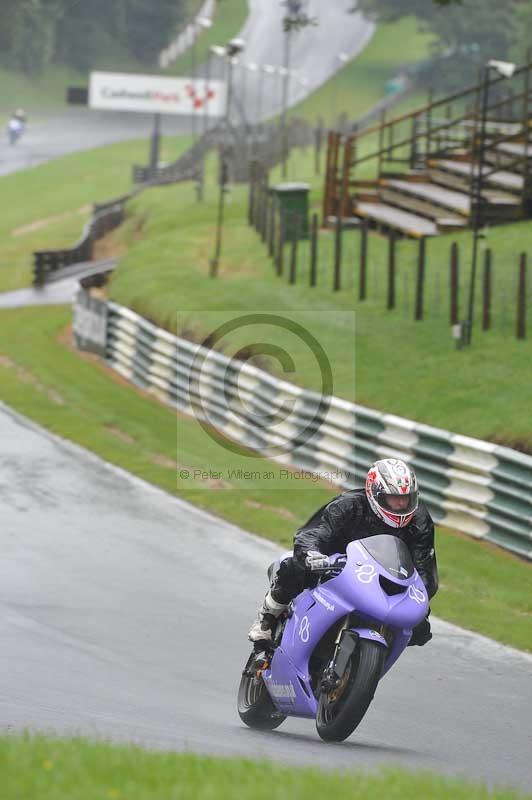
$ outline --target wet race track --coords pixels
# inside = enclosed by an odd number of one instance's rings
[[[312,721],[288,720],[276,732],[261,734],[250,731],[241,724],[236,711],[236,693],[240,672],[249,650],[245,635],[265,588],[265,570],[277,548],[168,495],[43,432],[4,409],[0,411],[0,500],[3,518],[0,533],[0,726],[4,729],[30,728],[66,734],[75,733],[135,741],[149,746],[212,753],[267,757],[294,764],[310,764],[336,768],[373,768],[392,763],[528,788],[532,782],[530,692],[531,658],[435,620],[433,641],[424,648],[410,648],[378,688],[376,697],[358,731],[343,745],[325,745],[318,739]]]
[[[310,721],[287,720],[277,731],[261,735],[243,727],[236,712],[236,692],[242,667],[249,651],[246,633],[266,587],[265,569],[279,549],[109,466],[84,451],[58,440],[0,406],[0,506],[2,510],[0,541],[0,727],[5,730],[26,728],[63,734],[79,733],[162,748],[271,758],[293,764],[377,769],[391,763],[527,788],[532,784],[531,658],[436,620],[433,640],[426,648],[410,648],[379,686],[375,700],[357,732],[343,745],[323,745]],[[151,120],[141,115],[106,114],[76,108],[35,121],[17,147],[0,146],[0,175],[39,163],[64,153],[149,134]],[[339,3],[317,41],[314,29],[305,33],[298,62],[310,88],[294,87],[292,101],[321,83],[338,67],[333,58],[318,57],[322,51],[353,54],[368,40],[373,28],[355,15],[347,18]],[[254,0],[243,34],[249,43],[247,57],[260,63],[281,64],[275,19]],[[191,120],[164,120],[165,133],[191,131]],[[280,90],[272,86],[265,91],[264,113],[275,110]],[[53,303],[69,297],[74,287],[49,287]],[[326,7],[324,0],[313,0],[315,14]],[[18,305],[22,296],[10,297],[4,304]]]

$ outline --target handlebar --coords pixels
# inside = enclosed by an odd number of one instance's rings
[[[347,561],[347,554],[342,554],[336,553],[328,557],[330,562],[328,566],[312,570],[312,573],[315,574],[321,575],[335,570],[340,571],[343,569]]]

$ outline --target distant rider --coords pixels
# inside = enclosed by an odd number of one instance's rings
[[[414,565],[426,588],[430,600],[438,590],[438,577],[434,545],[434,523],[425,505],[419,501],[416,474],[404,461],[389,458],[377,461],[368,471],[365,488],[346,491],[319,509],[295,535],[293,556],[282,560],[256,619],[249,632],[249,637],[258,652],[266,647],[272,638],[272,630],[278,617],[287,609],[288,605],[304,588],[315,585],[316,579],[311,570],[328,565],[327,556],[336,553],[345,553],[348,543],[358,539],[381,534],[393,534],[405,542],[410,552]],[[427,618],[415,627],[409,645],[425,645],[432,637],[429,620]]]
[[[8,122],[7,127],[8,139],[10,144],[14,145],[24,132],[26,123],[26,116],[23,109],[18,109],[13,112]]]

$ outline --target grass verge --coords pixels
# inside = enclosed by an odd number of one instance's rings
[[[0,763],[2,771],[2,799],[38,798],[42,800],[87,800],[92,797],[107,800],[209,800],[269,800],[289,797],[293,800],[305,800],[312,796],[327,796],[331,800],[370,797],[374,800],[400,800],[411,795],[437,800],[526,800],[530,797],[509,789],[488,789],[480,784],[457,779],[440,777],[427,772],[410,772],[396,768],[387,768],[377,775],[347,770],[339,774],[310,769],[284,767],[273,763],[232,758],[226,759],[198,756],[190,754],[153,753],[134,746],[122,746],[89,742],[80,738],[64,741],[37,736],[0,736]]]
[[[245,485],[206,478],[189,486],[177,484],[176,467],[211,469],[226,475],[233,466],[247,466],[244,460],[232,455],[201,433],[195,420],[180,416],[177,421],[175,413],[140,391],[134,390],[91,356],[82,357],[72,349],[67,329],[71,316],[70,308],[36,308],[0,312],[0,400],[52,431],[93,451],[105,459],[246,529],[276,541],[283,547],[291,546],[294,531],[321,505],[337,493],[332,487],[306,483],[304,488],[293,488],[285,483],[272,489],[271,481],[250,479]],[[437,547],[442,588],[431,605],[436,615],[521,649],[530,650],[532,639],[532,569],[530,565],[491,546],[440,530],[437,534]],[[278,465],[262,462],[263,469],[278,469]]]
[[[379,25],[372,39],[361,53],[311,95],[291,110],[292,115],[312,120],[321,117],[328,123],[335,121],[344,110],[351,120],[357,118],[377,103],[385,95],[385,85],[398,70],[407,63],[413,64],[428,58],[432,36],[419,31],[417,19],[411,17],[407,17],[390,24]],[[401,46],[397,47],[399,41]]]
[[[172,190],[162,189],[147,192],[131,204],[131,220],[116,234],[115,243],[128,251],[110,285],[111,297],[178,333],[176,311],[269,309],[354,312],[356,328],[355,364],[335,371],[334,393],[367,406],[464,434],[532,451],[532,433],[528,424],[528,402],[532,389],[532,374],[522,366],[532,356],[531,341],[515,339],[517,256],[523,250],[532,258],[532,230],[529,221],[491,229],[488,240],[494,255],[493,326],[489,332],[480,331],[481,285],[477,281],[475,345],[459,353],[451,337],[448,300],[450,242],[457,240],[461,250],[461,318],[465,316],[471,244],[470,231],[429,241],[425,289],[424,321],[414,322],[415,279],[417,267],[417,243],[405,240],[397,245],[396,309],[387,312],[387,241],[378,235],[370,236],[367,301],[358,301],[359,232],[353,231],[344,237],[342,289],[333,293],[334,233],[323,231],[320,238],[318,287],[309,289],[309,244],[301,243],[296,286],[286,284],[290,252],[286,254],[284,278],[278,278],[264,245],[246,222],[247,190],[242,187],[233,187],[227,209],[220,274],[215,293],[207,272],[215,234],[217,191],[213,181],[207,183],[204,204],[189,204],[190,191],[185,185]],[[323,322],[317,314],[314,331],[333,364],[342,365],[349,328],[345,326],[345,315],[331,313]],[[307,352],[291,380],[309,388],[317,388],[319,378],[312,355]],[[291,161],[292,174],[312,180],[310,153],[296,152]],[[232,339],[228,354],[247,344],[244,331]],[[320,197],[317,186],[310,196],[314,205]],[[146,221],[139,239],[137,219]],[[279,373],[279,366],[271,359],[268,366]],[[197,326],[196,337],[209,333]],[[355,368],[356,392],[351,387]],[[271,177],[273,184],[279,177],[277,170]]]
[[[133,163],[146,163],[149,143],[139,140],[133,140],[66,156],[30,169],[3,177],[0,181],[0,292],[14,289],[31,284],[32,251],[70,247],[79,239],[84,224],[91,215],[91,203],[105,201],[125,193],[131,189],[131,168]],[[174,160],[190,146],[190,137],[163,137],[161,154],[162,160]]]
[[[196,66],[205,63],[209,56],[209,48],[213,45],[223,45],[238,34],[247,19],[249,9],[247,0],[225,0],[222,5],[217,7],[211,28],[202,30],[196,41],[195,52]],[[193,66],[192,57],[192,49],[190,48],[165,71],[169,74],[180,76],[190,74]]]

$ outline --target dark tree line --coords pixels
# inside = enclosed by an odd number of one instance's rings
[[[129,55],[146,64],[153,64],[158,53],[168,42],[171,35],[185,19],[185,0],[83,0],[16,0],[0,0],[0,62],[6,67],[36,74],[51,63],[60,63],[82,70],[90,69],[102,58],[112,61],[113,53]]]
[[[448,84],[461,84],[466,80],[475,78],[478,68],[491,58],[513,60],[522,64],[525,60],[528,47],[532,44],[532,0],[427,0],[358,0],[357,7],[380,22],[393,22],[406,15],[416,16],[422,29],[434,34],[433,56],[437,66],[435,73],[441,82],[446,80]]]

